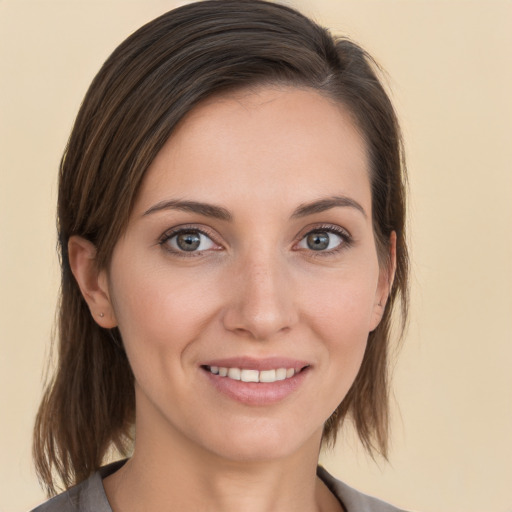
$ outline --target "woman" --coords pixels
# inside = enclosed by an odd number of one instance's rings
[[[180,7],[143,26],[116,49],[93,81],[81,107],[60,168],[58,220],[62,268],[58,370],[44,396],[36,421],[34,451],[37,469],[50,494],[55,492],[54,471],[69,490],[35,510],[83,511],[196,510],[392,511],[396,509],[347,487],[317,466],[320,443],[334,442],[343,420],[351,418],[366,449],[387,455],[387,350],[391,312],[400,298],[405,319],[407,299],[407,256],[404,234],[404,170],[399,129],[392,106],[374,72],[371,59],[353,42],[336,38],[291,8],[260,1],[213,0]],[[131,458],[101,468],[102,460],[113,446]]]

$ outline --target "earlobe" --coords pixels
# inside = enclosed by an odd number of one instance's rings
[[[394,280],[396,268],[396,233],[394,230],[390,236],[388,245],[389,255],[386,265],[381,268],[379,275],[379,281],[373,310],[372,323],[370,332],[377,328],[383,316],[388,298],[391,291]]]
[[[97,268],[96,259],[96,247],[89,241],[79,236],[73,236],[69,238],[68,247],[68,251],[69,263],[73,274],[79,286],[83,296],[95,321],[103,328],[112,328],[118,325],[111,303],[106,272]]]

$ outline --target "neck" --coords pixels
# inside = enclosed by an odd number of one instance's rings
[[[155,435],[145,435],[145,429],[138,425],[136,447],[133,457],[118,471],[104,480],[104,485],[113,512],[135,512],[153,510],[165,512],[173,510],[189,511],[230,512],[234,511],[255,512],[287,511],[302,512],[341,510],[340,506],[325,486],[316,476],[316,470],[321,432],[315,433],[305,446],[285,457],[268,460],[227,460],[214,453],[200,448],[178,432],[163,437]]]

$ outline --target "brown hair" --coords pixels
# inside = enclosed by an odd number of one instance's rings
[[[133,376],[117,329],[104,330],[93,320],[70,269],[66,245],[73,234],[85,237],[96,245],[98,268],[107,267],[115,244],[125,228],[140,184],[149,166],[180,120],[202,100],[216,93],[265,84],[281,84],[311,88],[345,105],[351,112],[367,144],[371,167],[372,207],[375,238],[382,265],[388,264],[390,234],[397,232],[397,271],[383,317],[377,329],[370,334],[361,370],[345,399],[324,426],[324,441],[334,442],[337,430],[345,419],[351,417],[364,446],[371,452],[387,453],[388,411],[387,352],[392,309],[401,295],[402,317],[406,318],[408,263],[405,236],[404,164],[400,131],[392,105],[376,74],[374,62],[359,46],[345,38],[334,38],[329,32],[291,8],[263,1],[210,0],[179,7],[145,25],[123,42],[104,63],[85,96],[61,162],[58,205],[58,229],[62,276],[58,331],[58,367],[43,396],[34,429],[34,456],[38,474],[50,494],[56,491],[52,472],[56,472],[66,487],[85,479],[100,466],[109,448],[115,445],[123,454],[130,446],[135,410]]]

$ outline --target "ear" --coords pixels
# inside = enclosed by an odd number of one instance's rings
[[[378,285],[377,287],[374,304],[370,332],[376,329],[382,319],[388,298],[391,291],[395,275],[396,267],[396,233],[394,230],[389,237],[388,250],[389,251],[387,264],[380,268]]]
[[[98,270],[96,262],[96,246],[89,241],[79,236],[73,236],[69,238],[68,247],[68,254],[70,266],[77,283],[95,321],[103,328],[112,328],[117,326],[117,321],[113,310],[108,287],[107,275],[105,270]]]

